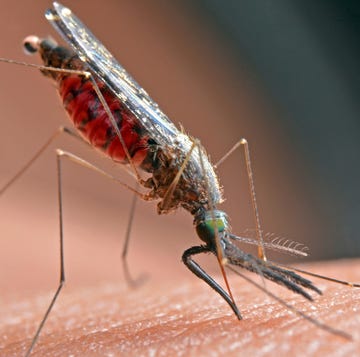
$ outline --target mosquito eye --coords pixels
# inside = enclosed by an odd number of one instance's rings
[[[228,224],[225,216],[220,215],[216,214],[213,218],[209,213],[205,219],[196,225],[196,230],[198,235],[200,239],[206,243],[211,243],[215,241],[216,235],[222,233],[228,229]]]

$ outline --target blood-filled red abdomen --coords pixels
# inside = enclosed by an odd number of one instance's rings
[[[128,158],[122,144],[110,119],[93,87],[93,83],[88,79],[84,77],[75,75],[58,76],[59,92],[65,108],[74,124],[86,141],[96,148],[100,150],[115,161],[122,163],[128,163]],[[109,107],[118,127],[129,154],[135,165],[140,166],[147,154],[147,150],[148,136],[137,119],[103,84],[98,80],[97,84],[103,96]]]

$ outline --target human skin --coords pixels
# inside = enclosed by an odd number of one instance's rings
[[[33,356],[84,356],[135,356],[204,355],[288,356],[356,356],[360,350],[360,290],[317,279],[313,279],[324,294],[311,303],[283,288],[266,283],[266,287],[279,297],[315,319],[352,336],[352,341],[329,333],[290,312],[286,308],[240,278],[230,275],[231,285],[243,317],[243,321],[238,321],[224,301],[207,286],[200,281],[184,274],[183,278],[162,283],[148,281],[140,287],[134,290],[119,282],[104,283],[88,287],[75,287],[65,288],[49,318],[33,351]],[[22,356],[30,345],[32,337],[48,303],[51,292],[34,295],[28,298],[2,298],[0,328],[2,356]],[[360,260],[345,260],[305,265],[300,267],[310,271],[353,281],[360,281]]]

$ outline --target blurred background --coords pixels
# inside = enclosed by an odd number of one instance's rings
[[[176,124],[181,123],[189,134],[200,139],[214,162],[221,158],[237,140],[243,137],[249,140],[263,230],[305,243],[310,249],[310,259],[315,260],[359,256],[358,219],[360,211],[360,155],[359,61],[360,4],[356,1],[245,0],[239,1],[101,1],[63,1],[71,8],[159,104],[162,109]],[[0,198],[0,290],[8,293],[31,292],[54,287],[58,273],[58,214],[54,149],[58,147],[72,152],[127,180],[126,174],[109,161],[69,138],[62,137],[38,160],[24,177]],[[132,197],[130,193],[81,167],[65,162],[63,180],[66,259],[69,284],[88,284],[115,278],[123,281],[120,258]],[[6,183],[60,125],[69,124],[52,84],[33,69],[0,63],[0,186]],[[157,216],[155,204],[140,202],[136,213],[128,262],[135,275],[146,271],[154,281],[193,278],[180,261],[182,252],[189,247],[200,243],[192,226],[192,218],[183,210],[167,216]],[[43,16],[44,10],[51,6],[50,1],[20,2],[1,1],[0,29],[1,45],[0,56],[39,64],[38,58],[24,56],[21,46],[23,38],[31,34],[59,38]],[[234,234],[254,227],[243,154],[238,150],[218,170],[226,199],[222,208],[230,214]],[[218,272],[214,259],[200,260],[212,272]]]

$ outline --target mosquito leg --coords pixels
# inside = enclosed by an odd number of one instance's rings
[[[90,163],[75,155],[71,153],[63,151],[58,148],[57,153],[58,156],[65,157],[73,162],[90,169],[95,171],[99,173],[107,178],[112,180],[134,193],[133,201],[131,207],[128,224],[125,236],[125,240],[122,253],[122,257],[123,267],[125,279],[128,285],[134,288],[142,284],[145,280],[146,276],[142,275],[136,279],[133,278],[130,273],[127,261],[127,256],[131,232],[135,210],[138,197],[144,200],[149,201],[153,199],[153,197],[142,193],[138,191],[139,183],[137,185],[135,189],[124,183],[115,177],[106,172]]]
[[[151,197],[138,191],[139,185],[137,183],[136,190],[106,172],[88,162],[77,156],[68,152],[57,149],[57,156],[65,157],[76,163],[95,171],[108,178],[116,182],[126,188],[134,192],[134,195],[131,207],[125,238],[122,254],[123,269],[124,271],[125,279],[129,286],[134,287],[134,288],[142,284],[145,280],[145,276],[141,276],[135,280],[131,275],[128,267],[127,260],[127,255],[131,232],[136,205],[137,200],[138,196],[144,200],[151,200]]]
[[[97,172],[102,175],[111,180],[114,181],[119,184],[123,187],[131,191],[135,194],[142,199],[146,201],[150,201],[154,199],[152,196],[138,191],[105,171],[85,160],[69,152],[64,151],[60,149],[56,150],[57,155],[61,157],[65,157],[71,161],[85,167]]]
[[[41,332],[60,293],[65,283],[65,276],[64,255],[63,232],[63,220],[62,197],[61,172],[61,157],[58,153],[56,157],[57,163],[57,184],[58,196],[59,218],[59,227],[60,249],[60,277],[58,286],[54,295],[40,323],[32,340],[30,347],[26,353],[26,357],[30,355],[38,339]]]
[[[13,177],[0,188],[0,196],[6,192],[15,182],[19,180],[34,163],[46,150],[56,139],[59,136],[63,133],[68,135],[76,139],[90,147],[90,145],[79,135],[69,128],[64,126],[60,126],[48,139],[35,153],[20,169]],[[124,169],[128,174],[132,175],[132,173],[127,170],[123,165],[119,166]]]
[[[139,183],[134,189],[106,172],[77,156],[71,153],[57,149],[57,156],[65,157],[76,163],[95,171],[99,173],[107,178],[117,182],[124,187],[134,192],[134,195],[132,203],[126,232],[125,236],[125,240],[122,253],[122,259],[125,279],[129,286],[134,287],[141,285],[145,278],[144,276],[140,276],[138,279],[134,279],[131,275],[128,267],[127,260],[127,255],[129,244],[134,215],[138,196],[144,200],[152,200],[149,196],[138,191]]]
[[[133,192],[138,196],[145,200],[151,199],[150,197],[134,189],[106,172],[77,156],[67,152],[57,149],[56,152],[57,166],[58,188],[59,219],[60,245],[60,280],[56,291],[45,313],[33,338],[31,345],[27,351],[26,356],[30,356],[31,353],[47,320],[65,282],[64,250],[63,235],[63,216],[62,193],[61,179],[62,175],[61,159],[66,158],[82,166],[93,170],[114,181]]]
[[[229,305],[239,320],[243,319],[242,318],[241,314],[236,304],[227,292],[209,275],[192,259],[192,256],[198,254],[212,252],[210,248],[206,246],[195,246],[188,249],[183,253],[182,258],[183,263],[186,265],[191,272],[204,281],[222,297]]]
[[[85,141],[78,135],[68,128],[63,126],[60,126],[49,138],[40,148],[30,159],[4,186],[0,188],[0,196],[19,179],[32,165],[43,153],[52,143],[60,134],[65,133],[85,143]]]
[[[265,252],[263,236],[261,226],[259,213],[257,204],[256,195],[251,162],[250,156],[250,152],[248,143],[246,139],[242,138],[214,165],[217,167],[221,164],[237,149],[241,146],[245,147],[244,148],[244,152],[248,179],[249,189],[251,196],[252,206],[253,212],[256,228],[256,233],[258,241],[258,254],[259,258],[265,261],[267,260]]]
[[[129,286],[134,287],[137,285],[137,281],[133,279],[130,273],[127,260],[127,256],[129,244],[131,233],[132,226],[135,212],[137,200],[137,195],[133,195],[133,198],[131,206],[129,218],[123,247],[122,256],[123,269],[125,278],[126,281]]]
[[[135,194],[134,193],[130,211],[129,219],[126,232],[124,246],[123,244],[122,258],[123,268],[125,279],[128,285],[133,288],[137,288],[139,286],[143,284],[147,277],[146,275],[142,275],[135,279],[131,276],[129,268],[127,258],[128,251],[132,227],[135,213],[136,205],[138,198],[139,197]]]
[[[186,167],[190,159],[192,153],[197,143],[193,142],[193,144],[191,148],[187,154],[180,168],[175,177],[169,186],[169,187],[166,192],[163,199],[158,206],[160,211],[166,211],[168,207],[175,189],[180,179],[182,174]]]

